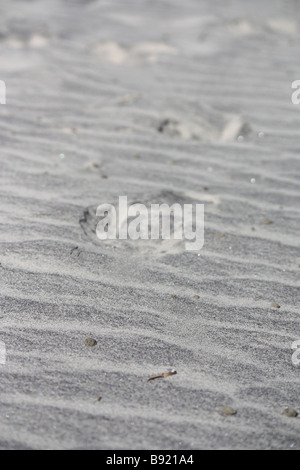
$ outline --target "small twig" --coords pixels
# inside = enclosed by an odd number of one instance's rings
[[[147,381],[147,382],[160,378],[164,378],[177,374],[177,371],[175,370],[171,370],[171,371],[158,374],[155,374],[150,377]]]

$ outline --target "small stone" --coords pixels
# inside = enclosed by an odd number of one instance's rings
[[[298,412],[295,409],[291,408],[286,408],[283,413],[283,415],[288,417],[291,418],[296,418],[298,416]]]
[[[280,305],[276,302],[272,302],[271,305],[272,308],[278,308],[276,309],[280,308]]]
[[[233,416],[237,414],[237,411],[234,409],[230,407],[226,406],[225,405],[222,409],[222,414],[225,416]]]
[[[85,341],[85,345],[88,347],[95,347],[97,345],[97,341],[95,339],[91,338],[87,338]]]
[[[200,298],[199,295],[194,295],[194,299],[197,300]]]

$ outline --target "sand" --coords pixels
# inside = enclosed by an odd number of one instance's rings
[[[0,105],[1,173],[1,228],[0,251],[1,287],[0,339],[6,346],[6,364],[0,364],[0,449],[300,449],[300,418],[283,412],[287,407],[299,412],[299,368],[292,365],[292,343],[300,339],[299,294],[300,257],[299,252],[300,105],[291,104],[291,82],[300,78],[300,2],[291,0],[215,1],[204,0],[120,1],[7,0],[1,3],[0,28],[1,78],[7,85],[6,105]],[[115,203],[122,194],[132,202],[205,203],[205,245],[199,253],[185,250],[182,241],[112,241],[99,243],[93,229],[95,208],[102,203]],[[167,375],[148,382],[155,373]]]

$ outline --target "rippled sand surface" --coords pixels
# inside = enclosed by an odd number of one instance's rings
[[[73,1],[51,0],[27,2],[12,0],[1,3],[0,28],[1,79],[7,84],[7,105],[0,105],[1,170],[1,224],[0,247],[1,292],[0,339],[6,346],[6,364],[0,365],[0,449],[300,449],[300,419],[281,415],[287,405],[300,411],[299,369],[292,364],[292,342],[300,340],[299,273],[300,106],[291,104],[291,82],[300,78],[300,2],[289,0],[240,2],[182,0],[145,1]],[[205,203],[205,244],[200,253],[185,250],[183,241],[119,241],[100,243],[95,235],[95,210],[100,203],[115,203],[122,194],[132,202]],[[150,375],[175,369],[178,374],[147,382]],[[237,415],[222,416],[223,406],[235,408]],[[96,347],[87,347],[86,338],[96,339]]]

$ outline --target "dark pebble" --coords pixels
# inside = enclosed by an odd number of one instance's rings
[[[294,418],[298,416],[298,412],[295,409],[291,408],[286,408],[283,413],[283,415],[291,418]]]
[[[226,406],[225,405],[222,409],[222,414],[225,416],[233,416],[237,414],[237,411],[234,409],[230,407]]]
[[[95,347],[97,345],[97,341],[95,339],[91,338],[87,338],[85,341],[85,345],[88,347]]]

